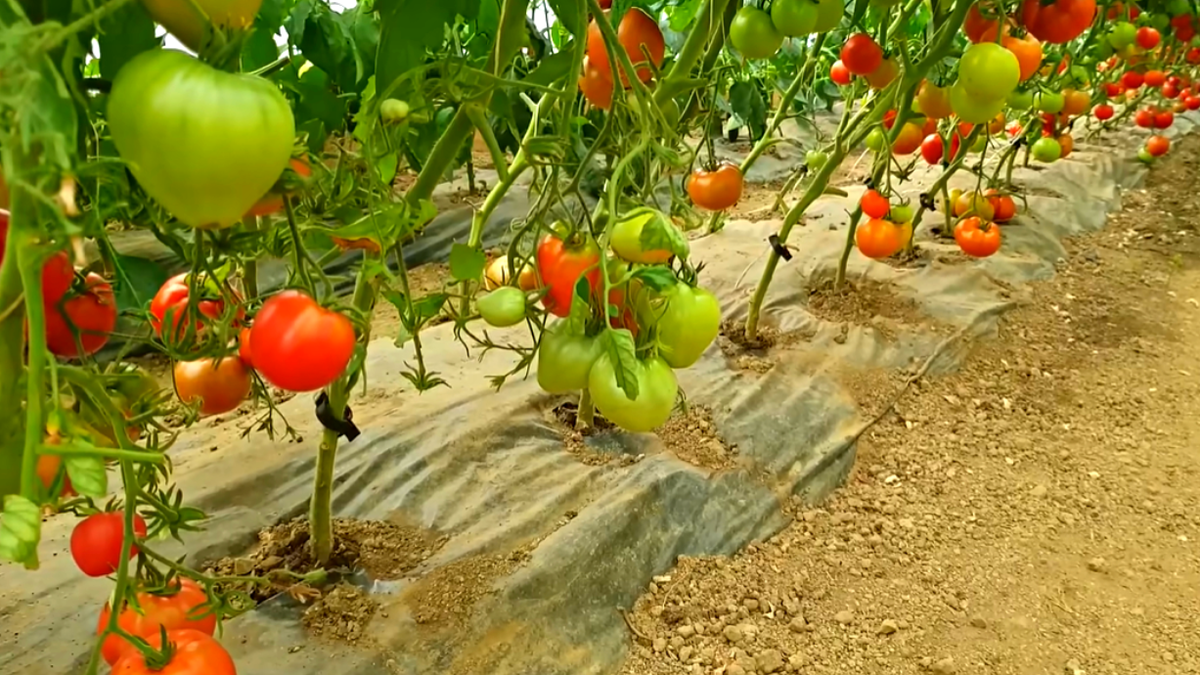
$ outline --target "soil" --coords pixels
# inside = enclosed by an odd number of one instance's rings
[[[334,549],[325,570],[345,570],[362,569],[373,579],[398,579],[422,563],[441,547],[445,540],[436,533],[420,528],[392,522],[334,519]],[[293,578],[276,574],[284,570],[302,574],[316,568],[309,549],[310,536],[307,518],[300,518],[265,529],[259,533],[259,545],[244,557],[224,558],[209,565],[210,572],[222,576],[243,576],[272,577],[273,584],[254,587],[251,593],[255,600],[261,601],[285,591],[297,594]],[[307,593],[307,589],[302,589],[300,597]]]
[[[1029,287],[1029,301],[1003,318],[997,339],[977,344],[964,366],[952,376],[920,381],[859,442],[856,469],[845,487],[818,508],[794,501],[790,527],[733,557],[680,558],[676,567],[657,580],[629,614],[635,641],[622,675],[673,673],[740,675],[776,673],[962,673],[1103,675],[1200,672],[1200,594],[1200,507],[1200,380],[1200,257],[1200,209],[1190,190],[1200,176],[1200,139],[1187,138],[1153,170],[1145,190],[1129,191],[1106,231],[1072,240],[1054,278]],[[857,372],[851,388],[869,417],[887,405],[907,379],[896,373]]]
[[[466,623],[476,603],[491,593],[494,581],[511,574],[527,560],[529,551],[524,548],[509,553],[472,556],[458,560],[438,568],[418,580],[402,592],[400,601],[410,608],[414,619],[418,625],[438,629],[459,627]]]
[[[735,464],[737,448],[728,445],[720,436],[716,425],[713,421],[711,410],[703,406],[689,405],[685,412],[679,410],[661,427],[655,432],[667,449],[680,459],[693,465],[714,472],[732,468]]]
[[[819,319],[833,323],[854,324],[874,327],[886,336],[892,337],[900,332],[917,329],[927,332],[946,332],[948,327],[936,321],[923,312],[915,300],[900,295],[895,287],[868,279],[846,281],[847,288],[842,291],[835,291],[832,279],[822,279],[809,290],[808,311]]]
[[[303,614],[302,623],[312,634],[353,644],[357,643],[364,636],[366,627],[378,610],[378,603],[371,599],[365,590],[349,584],[339,584],[324,595]]]
[[[595,450],[586,443],[585,438],[609,432],[615,429],[615,425],[605,418],[598,410],[594,411],[592,429],[581,431],[578,427],[578,403],[567,401],[553,408],[549,414],[550,422],[561,434],[566,450],[583,464],[591,466],[603,466],[611,464],[627,466],[639,460],[637,456]]]

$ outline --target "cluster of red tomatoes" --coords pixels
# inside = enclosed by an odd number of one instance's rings
[[[635,69],[637,77],[643,82],[649,82],[655,73],[648,63],[653,63],[654,68],[660,67],[665,56],[665,40],[657,22],[641,9],[633,8],[626,12],[617,28],[617,39]],[[586,100],[594,106],[606,110],[611,106],[615,85],[610,57],[600,28],[594,20],[589,25],[587,40],[587,51],[583,64],[583,71],[578,80],[578,85]],[[622,84],[627,89],[630,85],[627,74],[621,66],[619,60],[614,57]]]
[[[198,402],[201,415],[216,415],[233,410],[249,396],[252,387],[251,368],[268,383],[284,391],[307,392],[327,387],[342,374],[354,353],[356,336],[352,323],[344,315],[323,307],[307,294],[294,290],[287,290],[270,297],[258,312],[250,328],[243,327],[245,313],[239,302],[232,312],[231,323],[240,330],[236,355],[180,361],[174,365],[174,385],[180,400],[186,403]],[[225,318],[226,303],[219,287],[203,278],[192,280],[186,272],[169,279],[158,291],[150,305],[151,325],[165,342],[177,345],[208,330],[212,322]],[[193,321],[189,308],[193,286],[199,293],[193,304],[201,320]],[[240,300],[235,293],[229,292],[236,302]]]
[[[843,45],[839,59],[831,66],[830,77],[837,84],[842,86],[851,85],[854,76],[864,77],[872,89],[881,89],[889,85],[898,74],[899,69],[894,59],[886,57],[880,45],[870,36],[864,33],[858,33],[850,36]]]
[[[1016,214],[1016,204],[1011,196],[993,189],[982,192],[956,190],[950,192],[949,201],[942,204],[942,209],[957,218],[953,233],[956,242],[964,253],[973,257],[988,257],[998,251],[1001,244],[1000,223],[1009,222]],[[855,243],[862,254],[873,259],[884,259],[894,255],[910,244],[913,233],[913,208],[906,203],[893,205],[887,197],[872,188],[861,196],[859,205],[867,221],[856,228]]]
[[[1105,83],[1102,91],[1108,99],[1134,101],[1147,89],[1156,90],[1155,97],[1159,99],[1160,104],[1146,104],[1133,114],[1133,122],[1138,128],[1162,130],[1172,127],[1176,113],[1200,109],[1200,82],[1191,82],[1185,75],[1171,74],[1158,69],[1139,70],[1131,68],[1123,73],[1117,81]],[[1170,141],[1166,136],[1156,133],[1147,138],[1137,157],[1146,164],[1169,151]],[[1106,102],[1097,105],[1092,111],[1097,120],[1106,121],[1115,117],[1115,107]],[[1116,56],[1100,64],[1102,72],[1110,70],[1117,65]]]

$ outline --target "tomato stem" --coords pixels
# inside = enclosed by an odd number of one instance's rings
[[[661,105],[676,95],[702,55],[707,56],[704,50],[710,38],[720,34],[722,45],[725,31],[721,30],[725,22],[720,19],[731,0],[706,0],[697,14],[691,31],[675,57],[674,64],[666,74],[654,96],[655,103]],[[589,0],[595,13],[598,4],[593,0]],[[712,67],[710,63],[705,69]],[[732,3],[738,5],[742,3]]]
[[[97,447],[92,445],[65,444],[49,445],[43,444],[38,446],[38,455],[79,456],[91,456],[112,459],[123,459],[141,463],[162,464],[166,462],[165,456],[160,453]]]
[[[594,426],[594,417],[595,409],[594,402],[590,393],[589,389],[585,387],[581,391],[576,423],[576,430],[581,431],[590,431]]]

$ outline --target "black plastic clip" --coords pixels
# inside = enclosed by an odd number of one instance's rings
[[[773,234],[769,236],[768,240],[775,253],[786,261],[790,261],[792,259],[792,255],[790,251],[780,240],[778,234]]]
[[[344,419],[338,419],[330,408],[327,392],[322,391],[315,400],[316,416],[319,422],[327,429],[336,432],[340,437],[345,437],[348,442],[355,440],[361,433],[357,426],[352,422],[353,414],[351,409],[348,405],[345,409]]]
[[[873,190],[876,188],[873,176],[868,175],[864,178],[863,182],[868,190]]]
[[[929,211],[936,210],[933,198],[927,193],[921,193],[919,196],[919,203],[921,207]]]

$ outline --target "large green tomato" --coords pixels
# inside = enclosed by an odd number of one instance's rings
[[[665,303],[657,314],[657,334],[661,349],[661,356],[672,368],[687,368],[694,364],[717,337],[720,327],[721,315],[719,302],[712,293],[702,288],[692,287],[679,283],[664,296]]]
[[[952,111],[963,121],[973,124],[983,124],[989,122],[1004,109],[1005,100],[1002,96],[999,100],[990,100],[972,96],[963,89],[959,82],[949,88],[949,99]]]
[[[142,53],[124,65],[116,76],[108,101],[107,122],[118,151],[145,191],[185,224],[195,227],[225,227],[237,222],[278,180],[290,161],[295,134],[294,117],[286,99],[272,83],[259,77],[221,72],[179,51],[155,49]]]
[[[1028,91],[1015,91],[1007,97],[1007,105],[1015,110],[1028,110],[1033,106],[1034,100],[1033,92]]]
[[[595,361],[588,378],[588,390],[597,408],[607,419],[625,430],[636,432],[649,432],[660,426],[668,420],[674,407],[678,391],[677,379],[671,368],[663,359],[657,358],[634,362],[633,367],[638,385],[638,396],[632,400],[627,397],[624,391],[617,383],[614,365],[609,355],[606,351]]]
[[[818,33],[827,32],[837,27],[842,20],[845,9],[845,5],[844,0],[817,0],[817,18],[813,30]]]
[[[581,390],[588,386],[588,377],[593,365],[603,350],[603,341],[594,337],[588,337],[581,332],[576,332],[571,329],[571,322],[559,321],[548,328],[543,334],[538,353],[538,363],[537,380],[542,389],[549,393],[558,394]]]
[[[775,27],[768,13],[752,6],[743,6],[735,15],[730,27],[729,39],[734,48],[748,59],[762,59],[772,57],[782,46],[784,37]]]
[[[989,101],[1002,100],[1015,90],[1020,80],[1020,64],[1014,53],[994,42],[980,42],[967,48],[960,60],[958,86],[973,97]]]
[[[1031,154],[1035,160],[1045,163],[1051,163],[1061,158],[1062,150],[1061,144],[1056,139],[1044,137],[1034,142],[1030,149]]]
[[[613,251],[625,261],[643,264],[655,264],[668,262],[674,254],[669,248],[659,248],[645,249],[640,241],[647,225],[654,221],[657,228],[675,228],[668,216],[657,210],[643,207],[629,213],[614,225],[611,235],[611,244]]]
[[[522,322],[526,314],[526,299],[524,291],[514,286],[502,286],[482,297],[477,302],[477,306],[480,313],[485,322],[494,327],[509,327]]]
[[[1054,114],[1061,112],[1065,105],[1065,97],[1061,93],[1049,91],[1041,91],[1034,96],[1038,111]]]
[[[818,13],[818,5],[811,0],[774,0],[771,6],[770,15],[776,30],[785,36],[799,37],[814,32]]]
[[[1108,43],[1116,49],[1120,49],[1129,45],[1135,41],[1137,29],[1132,23],[1125,21],[1120,21],[1113,25],[1107,38]]]

